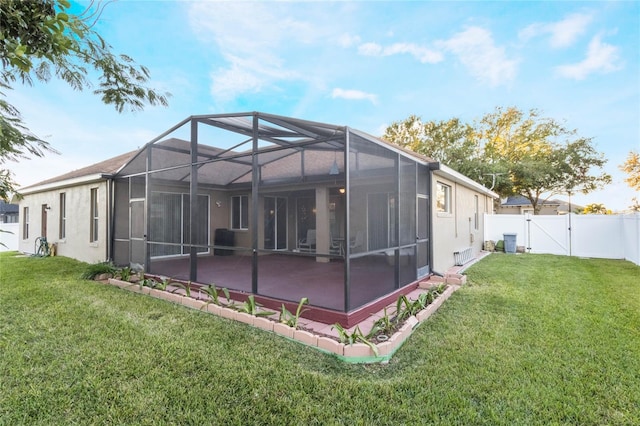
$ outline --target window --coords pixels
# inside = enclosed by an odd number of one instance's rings
[[[197,231],[196,241],[192,241],[194,245],[198,245],[197,249],[198,253],[208,252],[209,236],[209,197],[205,195],[198,195],[196,206],[196,221],[192,223],[190,212],[191,207],[190,194],[154,192],[151,198],[150,234],[149,239],[150,245],[150,253],[152,257],[171,256],[190,253],[190,239],[192,227],[196,227]]]
[[[448,185],[438,182],[437,181],[436,198],[436,208],[438,212],[451,213],[451,187]]]
[[[66,239],[66,193],[60,193],[59,195],[60,199],[59,208],[60,209],[59,214],[59,239]]]
[[[28,239],[29,237],[29,208],[24,206],[23,211],[23,239]]]
[[[232,206],[232,210],[231,214],[232,218],[232,229],[239,230],[248,230],[248,195],[242,195],[240,196],[233,196],[231,206]]]
[[[478,195],[474,195],[474,229],[477,230],[479,229],[479,199]]]
[[[98,188],[91,188],[91,208],[90,215],[91,219],[90,224],[90,242],[98,242]]]

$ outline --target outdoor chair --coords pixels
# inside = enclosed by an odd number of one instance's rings
[[[362,248],[364,244],[364,236],[363,231],[358,230],[360,231],[357,231],[354,239],[350,241],[350,247],[351,251]]]
[[[316,229],[309,229],[307,232],[306,238],[300,239],[298,242],[298,248],[302,251],[314,251],[316,244]]]

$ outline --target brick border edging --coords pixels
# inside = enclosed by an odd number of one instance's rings
[[[439,309],[446,300],[466,282],[466,276],[452,274],[444,279],[448,286],[434,301],[416,315],[408,318],[402,326],[386,341],[375,345],[379,354],[376,355],[371,347],[363,343],[345,344],[323,335],[315,334],[305,330],[295,329],[285,324],[263,317],[255,316],[174,292],[164,291],[142,286],[138,283],[133,283],[112,278],[108,279],[107,283],[125,290],[150,296],[221,317],[244,323],[263,330],[274,333],[288,339],[336,356],[343,361],[350,363],[384,363],[389,361],[396,352],[419,325],[424,322]],[[420,284],[420,288],[427,289],[434,285],[427,282]]]

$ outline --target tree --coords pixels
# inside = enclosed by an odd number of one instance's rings
[[[608,209],[601,203],[591,203],[584,207],[583,212],[585,214],[595,214],[608,215],[612,214],[612,211]]]
[[[7,199],[10,193],[15,192],[17,184],[13,181],[11,172],[3,167],[6,161],[13,161],[31,156],[44,156],[46,152],[55,152],[48,142],[31,133],[22,119],[19,111],[6,98],[6,92],[16,83],[32,85],[34,80],[48,82],[54,76],[68,83],[73,89],[82,90],[94,87],[88,77],[90,73],[97,72],[98,84],[94,91],[105,104],[113,105],[119,113],[126,109],[134,111],[143,109],[146,104],[166,106],[168,96],[146,86],[150,76],[148,69],[138,65],[129,56],[113,54],[111,46],[92,28],[101,15],[101,9],[95,10],[88,8],[80,14],[71,14],[69,0],[1,0],[0,5],[0,57],[3,67],[0,77],[0,168],[0,198]]]
[[[625,182],[632,188],[637,191],[640,191],[640,154],[634,151],[630,151],[624,163],[619,167],[622,171],[628,174],[628,178],[625,178]]]
[[[640,191],[640,154],[634,151],[630,151],[624,163],[620,167],[621,170],[628,174],[628,177],[624,179],[630,187],[637,191]],[[640,202],[636,196],[632,200],[632,204],[629,208],[633,211],[640,212]]]
[[[462,173],[492,189],[502,196],[521,195],[529,199],[537,215],[545,200],[554,195],[579,192],[588,193],[610,182],[612,177],[597,169],[602,169],[606,161],[603,155],[594,149],[591,138],[577,137],[575,130],[569,130],[554,119],[542,117],[536,109],[526,113],[514,107],[497,108],[472,125],[463,124],[457,119],[436,123],[431,126],[416,124],[415,115],[404,122],[394,123],[387,129],[384,137],[390,141],[441,161]]]

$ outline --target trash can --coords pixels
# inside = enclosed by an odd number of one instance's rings
[[[516,253],[516,240],[517,234],[515,233],[504,233],[503,235],[504,241],[504,245],[505,253]]]
[[[235,235],[233,231],[226,229],[219,229],[221,228],[215,230],[214,243],[217,246],[224,246],[233,247],[235,244]],[[234,254],[233,250],[229,250],[218,248],[214,248],[214,255],[221,256],[226,256]]]

